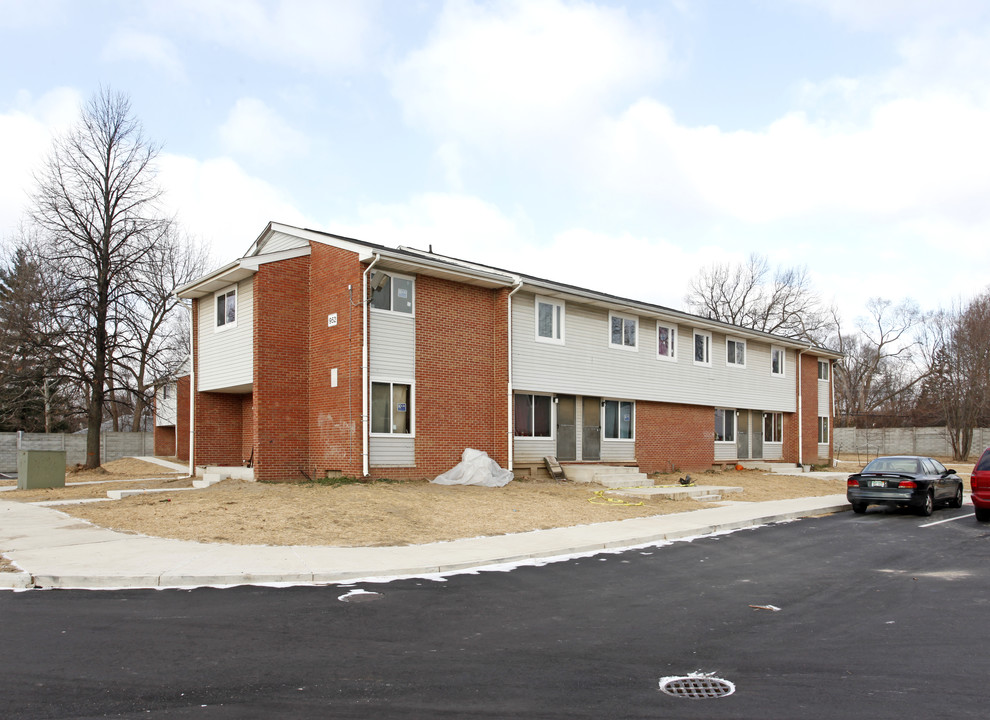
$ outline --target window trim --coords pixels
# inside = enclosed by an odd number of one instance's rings
[[[691,354],[694,364],[698,366],[711,367],[712,365],[711,357],[712,343],[712,334],[707,331],[696,329],[693,329]],[[705,361],[698,361],[696,351],[697,339],[700,336],[705,339]]]
[[[368,307],[372,312],[379,313],[387,313],[401,317],[415,317],[416,313],[416,276],[397,273],[387,270],[381,270],[381,272],[390,278],[389,308],[383,308],[375,307],[372,303],[374,292],[368,302]],[[393,293],[396,292],[394,285],[394,279],[408,280],[411,284],[411,291],[412,295],[410,312],[398,311],[394,309],[394,297]]]
[[[731,336],[727,336],[725,345],[726,349],[726,356],[725,358],[726,366],[738,369],[745,369],[747,365],[748,350],[746,341],[737,337]],[[729,359],[729,352],[730,342],[737,346],[741,345],[743,352],[743,362],[739,363],[734,361],[730,362]]]
[[[635,442],[636,436],[636,402],[633,400],[603,398],[600,411],[600,417],[601,437],[602,441],[617,442]],[[610,437],[607,435],[608,429],[605,422],[606,416],[606,403],[617,403],[617,416],[621,417],[622,404],[628,404],[630,407],[630,437],[626,438],[618,437]],[[621,421],[620,419],[619,433],[621,436]]]
[[[771,376],[781,378],[786,377],[786,349],[780,346],[771,345],[770,354],[770,372]],[[774,371],[774,354],[779,352],[780,354],[781,360],[779,373]]]
[[[565,345],[566,306],[564,301],[537,295],[534,300],[534,333],[536,342],[561,345]],[[552,319],[553,328],[557,337],[547,337],[540,334],[540,303],[548,305],[555,309]]]
[[[818,380],[824,382],[829,382],[831,373],[831,368],[830,363],[826,360],[818,360]],[[822,370],[823,366],[825,369],[825,377],[822,377]]]
[[[608,326],[607,325],[608,337],[608,344],[609,348],[627,351],[638,352],[640,335],[639,322],[639,317],[611,311],[609,311]],[[612,338],[612,328],[613,318],[620,318],[623,322],[623,330],[622,335],[625,339],[625,322],[630,320],[634,322],[635,345],[617,344],[613,343]]]
[[[763,444],[782,444],[783,440],[783,412],[763,412]],[[780,421],[778,422],[771,421],[772,427],[779,431],[779,439],[767,439],[766,432],[766,423],[768,417],[775,418]]]
[[[372,401],[372,393],[369,388],[369,433],[370,437],[387,438],[410,438],[415,437],[416,407],[416,398],[415,381],[407,379],[394,379],[372,378],[370,382],[372,389],[375,384],[389,384],[390,395],[389,402],[390,414],[394,399],[394,385],[407,385],[409,389],[409,398],[408,403],[413,411],[409,423],[409,433],[387,432],[376,432],[371,429],[374,425],[373,418],[374,406]]]
[[[655,345],[657,353],[657,359],[669,362],[676,362],[679,342],[678,333],[678,325],[659,320],[656,321],[656,341]],[[659,340],[661,328],[667,328],[670,333],[670,337],[669,341],[670,351],[669,355],[664,355],[659,352]]]
[[[556,441],[556,405],[555,398],[552,394],[529,392],[521,392],[513,391],[513,436],[515,439],[545,441]],[[515,419],[516,407],[516,398],[519,396],[528,396],[534,398],[534,402],[531,409],[530,418],[530,423],[535,433],[535,397],[545,397],[549,399],[550,409],[550,434],[545,436],[532,434],[530,435],[521,435],[517,434]]]
[[[732,435],[731,439],[718,440],[717,425],[713,431],[715,438],[714,442],[727,445],[731,444],[735,445],[737,441],[737,411],[732,408],[722,408],[716,407],[714,410],[713,427],[717,420],[719,411],[726,414],[722,417],[732,417],[731,427]],[[725,435],[725,426],[723,422],[723,435]]]
[[[211,311],[213,316],[214,332],[222,332],[236,328],[238,323],[239,311],[238,298],[239,296],[237,283],[215,292]],[[221,297],[225,297],[232,293],[234,297],[234,321],[226,321],[222,324],[217,322],[217,300]]]
[[[830,442],[829,438],[830,436],[829,431],[830,429],[829,416],[818,416],[818,445],[826,445]],[[823,436],[823,428],[824,430],[824,439]]]

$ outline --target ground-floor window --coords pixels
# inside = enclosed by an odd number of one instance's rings
[[[371,411],[371,432],[377,434],[410,434],[412,430],[412,386],[408,384],[384,382],[372,382]]]
[[[829,441],[829,417],[818,417],[818,444],[827,444]]]
[[[609,439],[634,439],[634,403],[629,401],[605,400],[603,404],[604,412],[604,438]]]
[[[718,442],[735,442],[735,411],[728,409],[715,409],[715,440]]]
[[[782,442],[782,425],[783,413],[764,413],[764,442],[773,443],[777,443]]]
[[[552,400],[550,396],[516,393],[514,397],[515,409],[514,413],[515,437],[551,437],[552,419]]]

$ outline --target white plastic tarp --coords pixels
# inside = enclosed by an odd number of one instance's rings
[[[501,487],[509,483],[513,478],[513,472],[502,468],[483,451],[467,448],[462,454],[462,459],[460,463],[450,470],[437,477],[431,482],[446,485],[475,485],[491,487]]]

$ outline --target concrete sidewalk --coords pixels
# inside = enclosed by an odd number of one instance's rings
[[[136,535],[103,529],[53,509],[0,500],[0,551],[24,571],[17,573],[0,572],[0,588],[156,588],[256,584],[325,584],[367,578],[390,578],[448,573],[489,566],[620,549],[845,510],[850,508],[844,495],[749,503],[742,502],[674,514],[498,536],[410,546],[345,548],[332,547],[208,544]]]

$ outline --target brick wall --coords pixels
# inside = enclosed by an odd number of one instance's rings
[[[190,412],[190,376],[186,375],[177,379],[176,384],[177,388],[176,401],[177,414],[175,430],[176,434],[176,455],[180,460],[189,461],[189,434]]]
[[[308,470],[309,368],[309,305],[310,285],[309,280],[310,258],[305,256],[262,265],[254,276],[254,343],[253,386],[251,442],[255,441],[255,479],[266,481],[303,481]]]
[[[311,329],[309,395],[309,459],[312,472],[321,476],[329,472],[336,472],[358,477],[363,473],[362,412],[362,360],[363,306],[352,304],[361,302],[363,266],[355,253],[313,242],[311,255],[309,320]],[[328,327],[328,315],[337,314],[337,325]],[[332,372],[337,369],[337,387],[332,387]]]
[[[196,400],[195,465],[241,466],[243,460],[242,455],[243,432],[241,410],[242,396],[238,394],[209,392],[198,392]]]
[[[161,456],[170,457],[174,455],[176,450],[176,426],[158,426],[156,425],[154,429],[154,451],[156,456]]]
[[[714,408],[657,402],[637,401],[636,406],[636,458],[641,471],[648,473],[678,470],[698,471],[711,468],[714,462]]]

